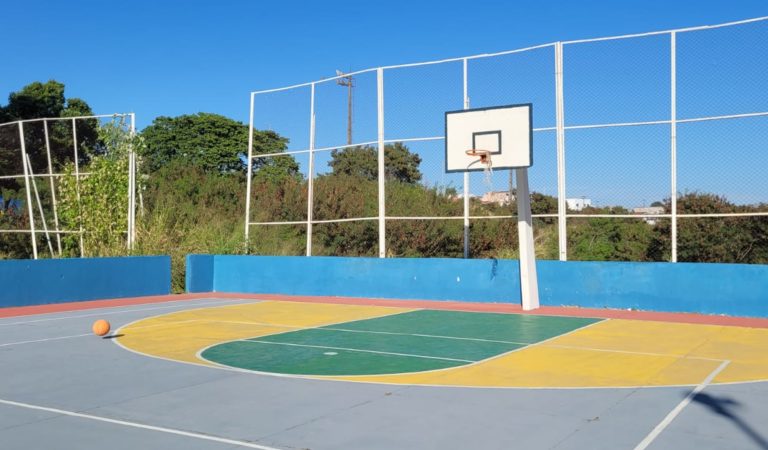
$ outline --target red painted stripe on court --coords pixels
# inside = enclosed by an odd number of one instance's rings
[[[71,302],[25,306],[0,308],[0,318],[23,316],[93,309],[109,307],[114,307],[166,302],[170,301],[191,300],[202,298],[210,298],[211,294],[178,294],[176,295],[150,296],[138,297]],[[214,298],[220,298],[218,295]]]
[[[209,299],[237,299],[324,303],[335,304],[389,306],[396,307],[483,312],[490,312],[577,317],[604,318],[682,323],[734,326],[757,328],[768,328],[768,318],[758,318],[706,315],[686,313],[675,313],[570,307],[557,307],[545,306],[532,311],[524,311],[518,304],[486,303],[479,303],[452,301],[416,300],[315,296],[299,296],[279,294],[227,293],[211,292],[207,293],[183,294],[74,302],[18,307],[0,308],[0,318],[83,310],[110,307],[115,307],[184,300]]]

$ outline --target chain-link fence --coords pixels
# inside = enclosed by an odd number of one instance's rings
[[[89,229],[92,224],[98,224],[102,232],[114,235],[117,229],[122,248],[132,249],[135,237],[136,183],[136,156],[130,151],[122,165],[112,165],[121,171],[117,178],[125,180],[125,186],[114,185],[115,178],[95,179],[89,171],[94,160],[109,153],[114,145],[110,141],[135,133],[135,117],[132,113],[23,120],[0,124],[0,258],[8,258],[82,256],[93,253],[87,249],[88,237],[100,230]],[[124,205],[124,211],[97,218],[89,209],[96,205],[111,209]],[[123,189],[116,195],[121,198],[117,205],[109,203],[114,200],[114,189]],[[114,217],[124,218],[122,223],[110,223]]]
[[[512,257],[517,253],[512,171],[495,170],[490,181],[481,173],[463,174],[445,173],[444,122],[445,111],[510,104],[533,103],[534,166],[529,170],[539,258],[610,260],[768,262],[768,141],[768,18],[761,18],[727,24],[626,36],[552,43],[513,51],[343,73],[321,81],[251,93],[251,131],[257,138],[262,129],[274,131],[291,141],[283,153],[261,153],[252,137],[248,153],[254,163],[247,193],[245,236],[252,252],[263,253],[324,255]],[[292,177],[265,177],[263,167],[279,165],[281,160],[297,164],[300,174]],[[471,202],[462,202],[463,192],[470,193]]]

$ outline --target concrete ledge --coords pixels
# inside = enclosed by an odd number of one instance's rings
[[[171,268],[169,256],[142,256],[134,257],[57,259],[43,260],[0,260],[0,307],[33,305],[112,298],[136,297],[154,295],[165,295],[170,293]]]
[[[449,300],[467,302],[520,303],[519,266],[517,260],[501,260],[421,258],[274,257],[268,256],[189,255],[187,268],[188,292],[229,292],[400,299]],[[768,265],[680,263],[589,262],[537,261],[541,306],[568,306],[727,315],[749,317],[768,317]]]

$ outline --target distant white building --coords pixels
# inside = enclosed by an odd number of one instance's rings
[[[505,206],[510,204],[514,200],[514,196],[510,195],[510,191],[492,191],[484,193],[480,199],[481,203],[486,204],[496,204],[501,206]]]
[[[641,207],[633,208],[633,213],[640,215],[655,215],[664,213],[664,208],[660,206],[651,206],[649,207]],[[647,223],[651,225],[655,225],[658,218],[653,217],[649,218],[642,219]]]
[[[566,200],[567,208],[574,211],[580,211],[588,207],[592,206],[591,199],[585,198],[567,198]]]

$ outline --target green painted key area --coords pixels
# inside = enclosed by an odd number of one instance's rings
[[[220,344],[205,350],[201,356],[214,363],[256,371],[289,374],[339,376],[388,374],[427,371],[465,365],[492,357],[569,332],[595,322],[600,319],[428,310],[421,310],[379,318],[356,321],[324,327],[295,331]]]

